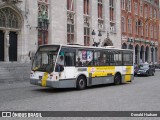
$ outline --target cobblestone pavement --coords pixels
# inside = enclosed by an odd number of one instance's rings
[[[0,84],[0,111],[27,111],[160,111],[160,93],[159,95],[160,89],[160,71],[156,71],[155,76],[145,77],[135,77],[135,79],[132,83],[128,84],[123,84],[118,86],[112,85],[104,85],[96,86],[80,91],[73,89],[58,89],[44,88],[37,86],[31,85],[27,82],[10,83]],[[88,119],[93,120],[96,118],[85,118]],[[65,118],[56,118],[59,119],[67,119]],[[98,118],[103,120],[105,118]],[[76,119],[81,119],[80,117]]]

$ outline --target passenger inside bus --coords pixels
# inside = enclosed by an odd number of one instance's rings
[[[82,61],[81,63],[79,56],[76,63],[77,66],[82,66]]]
[[[57,63],[62,66],[64,66],[64,57],[62,56],[60,56],[60,58]]]
[[[98,66],[101,65],[101,58],[99,56],[96,62],[97,67]]]

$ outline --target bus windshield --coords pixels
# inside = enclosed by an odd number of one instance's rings
[[[33,62],[32,69],[34,71],[39,71],[46,72],[50,73],[53,72],[55,65],[56,60],[59,48],[59,46],[41,46],[38,50],[36,54]]]

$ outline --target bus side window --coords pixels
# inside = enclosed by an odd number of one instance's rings
[[[76,62],[76,66],[82,66],[82,63],[80,57],[77,57]]]
[[[132,65],[133,63],[133,54],[128,52],[123,52],[123,65]]]
[[[66,52],[65,55],[65,66],[75,66],[75,62],[74,57],[75,59],[75,53],[73,52]]]
[[[114,55],[114,56],[115,65],[119,65],[118,66],[122,65],[122,54],[121,53],[116,51]]]
[[[77,52],[76,61],[76,66],[85,66],[83,67],[88,66],[92,66],[93,64],[93,51],[89,50],[80,50]]]
[[[96,51],[94,55],[95,65],[98,66],[102,66],[106,65],[107,59],[106,61],[106,56],[105,52],[101,51]]]

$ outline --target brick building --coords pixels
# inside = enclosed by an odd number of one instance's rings
[[[24,62],[29,61],[29,56],[34,53],[39,45],[48,44],[79,44],[88,46],[93,45],[94,42],[100,42],[100,46],[113,45],[120,48],[121,46],[121,40],[118,38],[121,38],[121,15],[119,11],[120,9],[120,0],[0,0],[0,61],[11,62],[9,61]],[[93,42],[92,33],[93,29],[96,34],[94,40]]]
[[[122,40],[122,48],[127,49],[125,48],[134,49],[135,51],[135,63],[140,64],[138,63],[145,62],[151,62],[155,64],[159,62],[160,59],[158,58],[159,54],[158,55],[159,45],[159,0],[121,0],[121,16],[122,16],[121,20]]]

